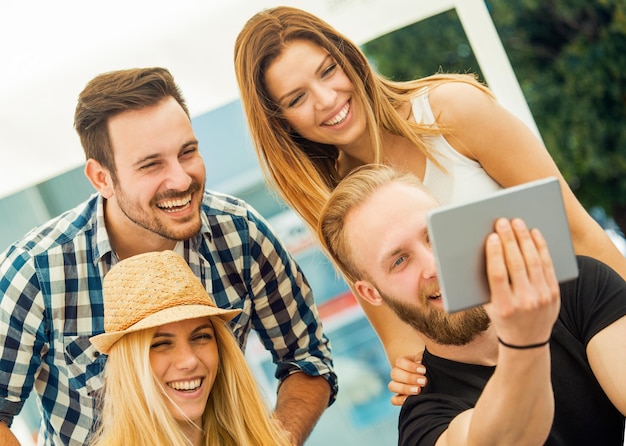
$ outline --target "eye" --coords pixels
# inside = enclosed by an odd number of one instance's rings
[[[392,265],[392,269],[396,268],[405,262],[406,258],[405,256],[400,256],[394,261]]]
[[[210,333],[199,333],[193,337],[192,340],[199,343],[205,343],[209,342],[214,339],[214,335]]]
[[[198,150],[199,149],[195,146],[191,146],[191,147],[186,148],[181,154],[182,157],[189,156],[195,154]]]
[[[334,73],[338,66],[336,62],[334,62],[325,69],[322,73],[322,78],[328,77]]]
[[[159,163],[155,162],[151,162],[140,166],[140,170],[149,170],[155,167]]]
[[[299,94],[296,96],[288,102],[287,107],[290,108],[291,108],[297,105],[301,102],[304,95],[305,94]]]
[[[163,348],[167,347],[171,345],[171,342],[167,340],[159,340],[161,341],[156,341],[151,344],[150,348],[152,349],[156,349]]]

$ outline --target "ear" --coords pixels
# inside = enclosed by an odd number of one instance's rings
[[[359,280],[354,283],[354,287],[357,292],[361,298],[373,305],[378,306],[383,305],[384,302],[377,289],[372,283],[366,280]]]
[[[85,174],[95,189],[106,199],[110,198],[114,194],[113,182],[109,171],[105,168],[97,161],[91,158],[87,160],[84,171]]]

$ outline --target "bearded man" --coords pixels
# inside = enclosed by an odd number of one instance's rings
[[[538,230],[529,230],[521,219],[498,219],[485,243],[487,273],[490,290],[490,304],[453,314],[444,312],[434,258],[427,229],[427,213],[439,204],[414,175],[397,172],[387,166],[362,166],[344,179],[333,192],[323,211],[318,229],[324,247],[360,298],[374,305],[389,307],[422,335],[425,345],[422,361],[428,382],[419,395],[409,396],[403,404],[399,422],[399,445],[524,445],[537,444],[562,445],[585,444],[623,445],[626,403],[626,285],[623,279],[603,263],[587,257],[578,257],[579,278],[559,285],[546,243]]]

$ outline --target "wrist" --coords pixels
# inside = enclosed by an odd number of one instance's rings
[[[544,347],[544,346],[549,345],[550,339],[550,338],[547,340],[543,342],[531,344],[521,345],[511,344],[504,341],[499,337],[497,338],[498,342],[502,345],[506,347],[511,349],[522,350],[532,349]]]

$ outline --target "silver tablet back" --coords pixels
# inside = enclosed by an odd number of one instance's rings
[[[557,178],[551,177],[500,190],[488,197],[473,202],[456,205],[446,206],[432,210],[428,216],[428,230],[433,251],[436,260],[445,311],[454,312],[487,303],[490,295],[486,272],[486,263],[484,246],[487,235],[492,232],[495,220],[500,217],[511,218],[518,217],[524,220],[529,228],[538,228],[547,242],[558,280],[561,282],[578,277],[578,270],[559,184]]]

